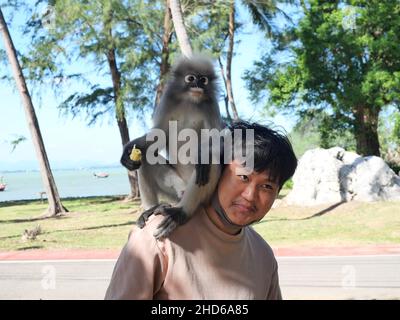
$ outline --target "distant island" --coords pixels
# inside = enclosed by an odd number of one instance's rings
[[[80,166],[72,165],[66,166],[64,163],[64,166],[52,166],[52,171],[60,171],[81,170],[90,170],[97,171],[98,169],[102,169],[106,168],[109,169],[122,168],[121,164],[117,163],[111,164],[97,164]],[[0,173],[6,173],[29,172],[39,172],[39,166],[27,166],[25,167],[22,165],[7,166],[0,162]]]

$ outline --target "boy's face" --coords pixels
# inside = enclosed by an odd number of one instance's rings
[[[259,173],[254,171],[250,173],[243,168],[238,162],[234,161],[226,166],[219,181],[218,190],[218,196],[222,207],[225,211],[229,219],[234,223],[238,225],[245,225],[262,219],[270,209],[279,192],[279,187],[278,182],[270,181],[267,171]]]

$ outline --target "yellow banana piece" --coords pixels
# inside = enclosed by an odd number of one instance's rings
[[[137,162],[141,161],[141,150],[136,148],[134,147],[136,146],[134,146],[130,155],[130,159],[133,161]]]

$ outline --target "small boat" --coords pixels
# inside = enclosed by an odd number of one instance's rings
[[[0,191],[4,191],[6,189],[6,185],[7,184],[3,183],[3,176],[1,176],[0,179]]]
[[[97,173],[93,173],[94,176],[98,178],[106,178],[110,175],[109,174],[104,172],[101,172]]]

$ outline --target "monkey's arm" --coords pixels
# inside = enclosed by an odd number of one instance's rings
[[[134,147],[141,150],[142,155],[142,159],[143,157],[147,148],[146,141],[146,135],[144,135],[131,141],[125,145],[123,149],[123,153],[120,160],[121,164],[129,170],[132,171],[137,169],[140,167],[141,161],[133,161],[130,157],[132,150]]]
[[[212,140],[210,137],[204,141],[202,136],[201,143],[199,144],[197,162],[195,166],[196,176],[196,184],[200,186],[206,185],[208,183],[210,175],[211,165],[213,163],[220,163],[222,152],[221,146],[223,145],[223,139],[220,137],[219,145],[214,145]],[[203,127],[209,130],[213,129],[218,128],[220,124],[215,123],[211,125],[203,121]]]
[[[209,180],[210,170],[211,169],[209,164],[203,164],[199,163],[195,165],[196,179],[196,185],[203,186],[207,184]]]
[[[204,144],[199,144],[198,153],[197,163],[195,165],[196,180],[195,181],[196,185],[201,186],[203,186],[207,184],[209,180],[210,171],[211,167],[210,168],[211,158],[209,154],[208,153],[207,158],[208,161],[205,163],[203,163],[205,159],[203,159],[203,153],[205,149],[205,148]]]

